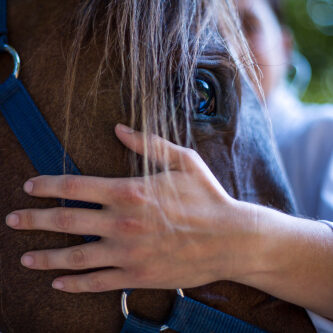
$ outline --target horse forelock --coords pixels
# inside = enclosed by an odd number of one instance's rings
[[[99,65],[89,91],[92,100],[97,101],[100,90],[100,83],[104,77],[118,75],[117,85],[113,89],[119,89],[121,109],[129,125],[143,131],[145,136],[154,133],[185,146],[193,146],[190,118],[195,75],[200,57],[208,50],[213,50],[215,56],[219,55],[229,60],[224,62],[224,66],[234,67],[236,61],[230,53],[235,45],[243,45],[242,64],[238,63],[238,67],[251,62],[247,47],[238,28],[236,15],[231,1],[209,0],[151,0],[147,1],[133,0],[110,0],[106,1],[88,0],[80,3],[72,20],[70,32],[73,36],[67,60],[68,68],[64,86],[67,87],[65,109],[66,119],[65,146],[70,138],[69,127],[71,104],[80,57],[85,55],[84,50],[98,44],[101,52]],[[138,173],[137,159],[132,157],[130,165],[134,166],[133,175]],[[146,174],[150,171],[146,155],[143,159],[143,169]],[[175,86],[182,101],[176,98]],[[177,107],[176,102],[181,104],[181,114]],[[226,33],[222,38],[221,31]]]

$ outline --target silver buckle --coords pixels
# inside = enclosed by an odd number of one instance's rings
[[[129,312],[127,304],[127,299],[128,293],[125,291],[123,291],[121,298],[121,305],[123,314],[126,319],[128,318]],[[177,289],[177,294],[183,298],[184,298],[184,293],[182,289]],[[160,331],[163,331],[168,329],[169,327],[166,325],[162,325],[160,329]]]
[[[12,47],[7,44],[2,44],[4,45],[0,46],[0,52],[6,52],[10,54],[12,56],[14,64],[14,69],[12,73],[16,78],[18,78],[20,70],[20,66],[21,62],[20,58],[16,50]]]

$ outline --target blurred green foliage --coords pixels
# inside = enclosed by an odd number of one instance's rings
[[[287,23],[293,31],[297,46],[299,50],[307,59],[310,63],[312,68],[312,78],[308,88],[303,98],[304,101],[308,102],[323,103],[328,102],[333,103],[333,30],[331,25],[331,31],[322,32],[322,27],[315,24],[309,14],[312,14],[313,7],[309,7],[309,1],[303,0],[285,0],[285,11]],[[333,6],[333,0],[318,0],[318,2],[323,1],[330,4],[327,6]],[[320,14],[324,16],[325,12]]]

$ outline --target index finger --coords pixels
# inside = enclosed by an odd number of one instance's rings
[[[30,195],[39,197],[58,198],[96,203],[104,205],[109,205],[115,202],[118,203],[133,198],[135,193],[140,194],[142,190],[142,181],[140,177],[124,178],[108,178],[88,176],[66,175],[61,175],[59,176],[41,176],[30,179],[24,184],[24,191]]]
[[[166,166],[170,170],[183,170],[187,161],[186,158],[191,150],[175,144],[157,135],[152,134],[145,138],[145,135],[141,132],[136,131],[122,124],[117,124],[115,129],[117,137],[121,140],[123,144],[136,153],[142,155],[146,153],[148,158],[151,162],[155,162],[158,167],[163,170]]]

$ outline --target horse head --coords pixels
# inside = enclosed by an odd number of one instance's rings
[[[238,199],[264,204],[292,213],[293,202],[279,163],[271,136],[269,122],[252,89],[245,69],[251,68],[249,55],[239,30],[230,1],[205,0],[136,0],[44,1],[33,0],[27,1],[11,0],[9,4],[9,27],[11,43],[18,49],[23,60],[22,79],[47,121],[83,174],[107,177],[124,177],[154,172],[154,166],[129,154],[114,135],[114,126],[121,121],[143,131],[146,135],[156,133],[179,144],[195,148],[229,194]],[[93,294],[64,294],[51,288],[51,282],[60,273],[53,271],[30,271],[20,265],[20,256],[28,250],[65,247],[82,243],[82,237],[42,232],[17,232],[10,230],[2,223],[0,228],[1,282],[0,289],[1,303],[0,330],[6,332],[53,332],[57,331],[80,332],[119,332],[124,321],[120,305],[121,291]],[[226,281],[186,290],[185,294],[210,306],[271,331],[304,331],[310,324],[303,310],[252,288]],[[57,205],[54,200],[28,197],[22,190],[23,182],[37,174],[4,119],[0,116],[1,196],[0,208],[2,222],[10,211],[27,208],[47,208]],[[171,308],[175,291],[137,290],[129,298],[129,308],[140,316],[161,322],[165,319]],[[8,65],[0,67],[0,75],[6,76]]]

